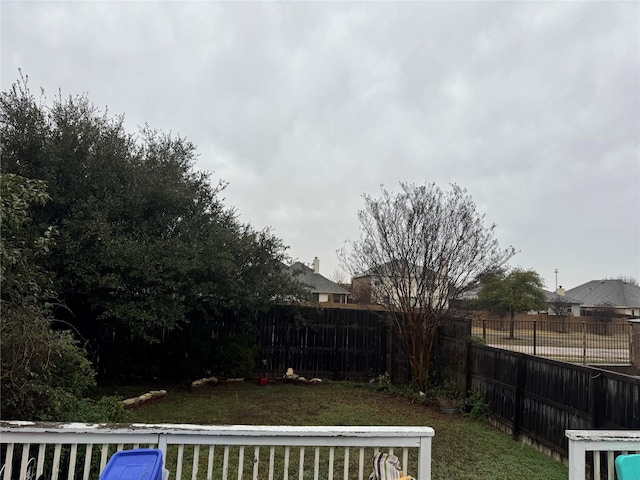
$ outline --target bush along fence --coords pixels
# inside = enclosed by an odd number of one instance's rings
[[[568,445],[564,430],[571,429],[640,429],[640,378],[583,365],[567,363],[479,344],[470,340],[471,321],[454,321],[440,330],[439,353],[447,367],[448,378],[462,390],[479,392],[490,410],[492,421],[515,438],[525,440],[557,457],[567,457]]]

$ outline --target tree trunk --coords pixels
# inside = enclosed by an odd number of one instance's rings
[[[514,339],[514,319],[515,313],[513,312],[511,312],[510,324],[509,331],[509,339]]]

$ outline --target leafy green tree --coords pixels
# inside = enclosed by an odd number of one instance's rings
[[[544,282],[537,272],[530,270],[515,269],[508,273],[497,273],[486,278],[478,294],[478,299],[483,307],[495,312],[506,312],[510,314],[510,329],[509,338],[514,338],[514,318],[516,313],[523,313],[533,310],[539,310],[546,307],[546,298],[542,290]]]
[[[370,280],[358,295],[367,294],[370,302],[384,305],[397,335],[409,359],[414,387],[425,390],[431,368],[432,351],[438,328],[447,319],[451,303],[484,275],[504,265],[514,253],[513,248],[501,249],[494,235],[494,226],[484,226],[484,217],[476,209],[476,205],[465,190],[455,185],[448,191],[443,191],[436,184],[418,185],[401,183],[401,191],[395,195],[383,189],[381,199],[365,195],[365,208],[358,214],[361,225],[361,239],[348,243],[340,253],[343,268],[354,276]]]
[[[224,207],[220,195],[226,184],[212,182],[208,174],[195,170],[196,147],[186,140],[144,127],[134,136],[125,131],[122,117],[108,115],[95,108],[86,95],[64,98],[60,94],[49,104],[43,93],[37,98],[30,91],[27,78],[23,77],[0,96],[0,140],[3,146],[3,171],[47,182],[50,201],[33,212],[33,223],[40,228],[51,226],[59,233],[45,264],[55,275],[56,288],[65,306],[54,313],[92,338],[102,329],[123,329],[134,337],[154,342],[163,330],[179,329],[194,317],[210,318],[227,309],[238,312],[237,318],[250,324],[260,312],[279,300],[299,297],[300,285],[281,271],[281,262],[287,259],[286,246],[267,229],[258,230],[239,222],[233,209]]]
[[[0,217],[2,221],[2,234],[0,238],[0,302],[1,307],[0,324],[0,378],[2,418],[37,420],[71,420],[87,389],[94,385],[94,374],[82,348],[69,331],[56,331],[52,329],[51,303],[55,298],[51,274],[41,266],[54,243],[55,230],[49,227],[42,232],[31,222],[33,207],[44,204],[48,198],[43,182],[3,173],[0,177]]]

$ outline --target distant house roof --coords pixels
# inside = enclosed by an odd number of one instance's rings
[[[560,295],[554,292],[552,292],[542,289],[543,292],[546,298],[546,302],[549,303],[559,301],[577,305],[581,304],[581,301],[577,299],[567,295]]]
[[[358,275],[353,278],[358,278],[378,276],[387,277],[387,276],[404,275],[411,274],[415,276],[421,276],[423,269],[421,266],[411,263],[398,260],[393,260],[371,268],[365,272]]]
[[[556,293],[552,292],[542,289],[547,303],[554,302],[558,300],[572,304],[579,305],[581,302],[575,298],[566,295],[562,296]],[[463,292],[459,297],[460,300],[474,300],[478,298],[478,294],[481,289],[481,285],[476,285]]]
[[[458,300],[475,300],[478,298],[478,294],[482,286],[478,285],[473,285],[461,292],[459,296],[458,295]]]
[[[640,307],[640,287],[620,280],[594,280],[566,291],[566,294],[576,299],[585,306],[594,306],[609,303],[616,307]]]
[[[290,266],[287,267],[292,274],[295,274],[298,281],[309,286],[311,293],[326,294],[342,294],[346,295],[351,293],[336,283],[329,280],[320,274],[313,271],[312,269],[300,262],[296,262]]]

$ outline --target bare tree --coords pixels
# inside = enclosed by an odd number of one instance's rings
[[[561,320],[562,324],[562,333],[568,333],[568,326],[566,320],[571,314],[571,304],[565,297],[556,294],[553,298],[549,303],[549,306],[552,312]]]
[[[348,285],[349,282],[346,274],[343,270],[336,268],[333,272],[331,276],[330,280],[337,284],[342,285]]]
[[[353,285],[359,283],[371,302],[386,306],[394,329],[409,359],[414,386],[422,389],[426,387],[431,366],[431,356],[437,329],[447,318],[450,302],[456,299],[483,274],[505,264],[515,253],[513,248],[501,249],[494,237],[495,226],[484,226],[484,216],[477,212],[475,204],[465,190],[453,184],[450,191],[443,191],[433,183],[420,186],[401,183],[401,192],[394,194],[382,188],[382,195],[379,199],[364,194],[365,208],[357,214],[361,225],[361,236],[359,240],[346,243],[338,253],[342,266],[354,276]]]
[[[599,333],[606,335],[608,334],[608,324],[617,316],[617,312],[613,304],[609,302],[606,302],[595,305],[592,311],[592,316],[601,326]]]
[[[364,277],[353,278],[351,285],[351,299],[354,303],[363,304],[370,304],[374,302],[372,300],[373,296],[373,291],[371,279]]]

